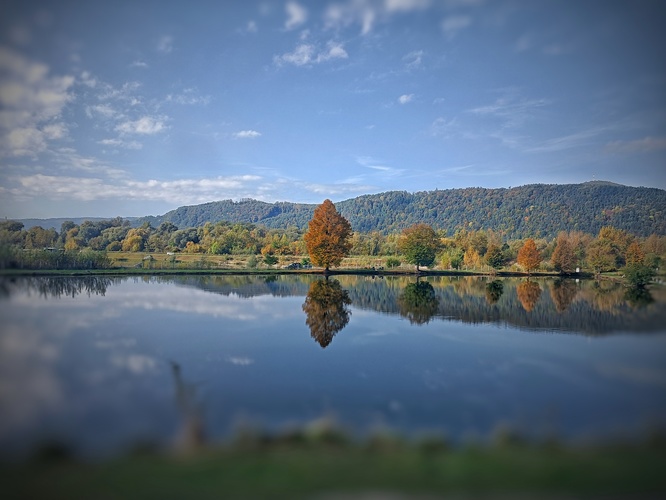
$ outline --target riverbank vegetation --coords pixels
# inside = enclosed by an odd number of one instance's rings
[[[229,445],[160,451],[145,444],[118,458],[92,462],[81,461],[57,443],[44,445],[28,462],[0,465],[0,479],[9,498],[142,498],[273,498],[311,498],[315,495],[341,495],[345,498],[356,498],[374,491],[373,498],[442,494],[471,494],[491,498],[519,495],[544,498],[577,495],[593,496],[610,495],[614,498],[633,498],[637,495],[662,495],[666,489],[663,470],[666,465],[663,438],[656,437],[639,444],[625,444],[565,446],[555,440],[531,445],[506,429],[497,433],[492,442],[486,445],[473,444],[453,448],[446,440],[435,436],[410,442],[390,433],[377,434],[362,442],[356,442],[335,428],[318,427],[304,431],[293,431],[272,437],[256,433],[242,433]]]
[[[102,221],[86,221],[78,225],[71,222],[63,223],[60,231],[38,227],[24,228],[21,223],[6,221],[0,222],[0,269],[80,269],[87,270],[110,269],[179,270],[265,270],[306,268],[311,265],[303,232],[295,227],[284,229],[270,229],[259,225],[222,222],[196,227],[179,228],[167,221],[155,228],[148,224],[133,228],[127,220],[116,218]],[[458,230],[451,234],[446,231],[431,229],[437,238],[436,256],[429,266],[430,270],[492,273],[497,272],[550,272],[567,274],[578,272],[603,273],[619,271],[640,286],[648,282],[666,258],[666,236],[654,234],[642,238],[611,226],[605,226],[595,235],[576,231],[559,233],[556,238],[529,238],[525,240],[507,240],[503,234],[488,230]],[[413,271],[401,242],[404,233],[356,232],[351,233],[348,255],[340,261],[339,269]],[[527,246],[522,255],[531,257],[521,260],[521,250]]]

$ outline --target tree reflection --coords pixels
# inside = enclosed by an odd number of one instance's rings
[[[407,318],[411,324],[427,324],[437,312],[439,305],[439,301],[435,294],[433,286],[428,281],[418,281],[414,283],[407,284],[402,293],[398,298],[398,305],[400,315]]]
[[[643,308],[649,305],[655,301],[648,289],[644,287],[631,287],[626,289],[624,297],[631,307],[636,308]]]
[[[201,408],[197,401],[196,394],[196,387],[192,384],[186,383],[183,379],[180,366],[177,362],[170,361],[175,387],[175,395],[176,403],[182,419],[182,424],[176,437],[176,444],[178,451],[191,452],[201,448],[205,443],[205,428]]]
[[[575,298],[578,292],[578,288],[575,282],[568,280],[555,280],[550,288],[550,293],[556,309],[558,313],[564,312],[571,304]]]
[[[502,282],[498,280],[494,280],[486,285],[485,293],[486,301],[490,304],[494,304],[498,302],[502,295],[504,290],[504,287]]]
[[[328,347],[334,336],[348,324],[351,313],[347,306],[352,303],[347,291],[343,289],[337,280],[316,280],[311,284],[302,308],[306,315],[306,323],[310,329],[312,338],[319,343],[322,348]]]
[[[109,287],[120,282],[120,278],[112,278],[101,276],[87,276],[83,277],[21,277],[20,279],[10,278],[4,278],[0,279],[0,298],[7,299],[17,290],[26,290],[30,293],[35,292],[40,296],[47,298],[53,297],[57,298],[67,296],[74,298],[78,295],[83,294],[104,296]]]
[[[519,284],[516,289],[518,298],[526,312],[530,312],[533,310],[541,295],[541,287],[535,282],[527,280]]]

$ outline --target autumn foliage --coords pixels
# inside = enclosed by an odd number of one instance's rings
[[[535,241],[530,237],[519,250],[517,258],[517,263],[525,269],[529,275],[531,271],[532,271],[538,268],[541,262],[542,258],[536,246]]]
[[[314,265],[324,267],[327,271],[332,266],[338,266],[351,249],[352,245],[350,240],[352,232],[351,225],[336,209],[334,203],[327,199],[315,209],[313,217],[309,223],[308,230],[304,237],[308,253]]]

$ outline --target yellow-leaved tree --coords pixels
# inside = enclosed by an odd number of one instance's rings
[[[336,209],[334,204],[327,199],[316,208],[312,219],[309,223],[308,230],[304,236],[308,253],[314,265],[324,267],[327,274],[331,266],[338,266],[351,249],[352,245],[350,240],[352,233],[351,224]]]

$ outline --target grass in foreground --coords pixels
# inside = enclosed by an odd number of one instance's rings
[[[121,499],[216,498],[306,498],[379,492],[410,496],[447,494],[510,498],[516,495],[559,498],[563,496],[629,498],[646,495],[652,498],[666,494],[666,454],[663,446],[615,447],[570,449],[514,445],[450,450],[435,441],[414,445],[389,440],[356,445],[343,442],[275,442],[267,444],[244,444],[228,448],[208,449],[188,454],[137,454],[99,463],[77,462],[63,459],[39,460],[0,467],[0,482],[3,486],[3,498],[44,498],[55,499],[90,498]]]

